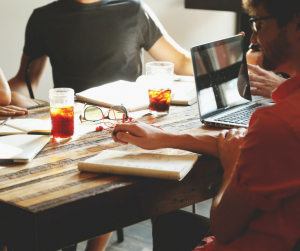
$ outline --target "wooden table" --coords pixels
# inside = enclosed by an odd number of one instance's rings
[[[56,250],[135,223],[211,198],[217,193],[221,182],[222,170],[218,159],[207,156],[199,156],[199,160],[193,169],[181,182],[146,178],[118,176],[106,174],[80,173],[77,169],[77,162],[91,157],[106,149],[111,149],[125,151],[143,151],[132,145],[123,145],[114,143],[109,133],[105,131],[100,132],[88,131],[78,126],[76,133],[71,139],[58,142],[51,140],[31,163],[0,166],[0,243],[13,247],[14,251]],[[181,132],[193,130],[202,133],[215,133],[220,130],[206,127],[201,125],[199,118],[197,105],[187,107],[173,106],[168,116],[159,118],[145,117],[140,120],[148,123],[152,121],[156,125],[166,130]],[[30,110],[29,115],[16,117],[18,118],[49,118],[49,107]],[[162,149],[154,152],[165,153],[187,154],[187,152],[171,149]],[[77,119],[83,104],[76,104],[76,117]]]

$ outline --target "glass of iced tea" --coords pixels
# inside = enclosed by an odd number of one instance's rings
[[[174,64],[170,62],[164,62],[158,61],[156,62],[150,62],[146,64],[146,71],[148,87],[149,97],[149,108],[153,113],[155,115],[164,115],[169,113],[170,104],[171,100],[171,91],[173,80],[174,68]]]
[[[50,105],[50,113],[52,125],[51,135],[52,133],[53,138],[68,138],[74,135],[74,90],[70,88],[54,88],[49,91]]]

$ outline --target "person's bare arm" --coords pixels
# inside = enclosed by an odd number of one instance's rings
[[[25,77],[25,69],[30,57],[24,54],[23,54],[21,58],[21,61],[19,70],[16,76],[11,79],[8,81],[10,88],[12,92],[16,92],[25,96],[26,97],[30,97],[28,89],[26,84]],[[33,93],[37,90],[41,78],[46,65],[47,60],[48,56],[43,56],[39,58],[38,58],[32,62],[30,67],[29,76],[32,87]]]
[[[255,65],[248,64],[248,70],[255,74],[250,74],[249,77],[250,82],[250,86],[256,88],[251,90],[251,94],[254,95],[259,95],[270,98],[273,91],[280,85],[287,80],[283,78],[278,76],[274,73],[271,71],[267,71],[263,69],[258,66],[253,66]]]
[[[217,137],[203,134],[196,135],[188,134],[181,134],[168,132],[154,127],[141,122],[132,122],[134,123],[117,124],[113,131],[112,136],[115,142],[126,144],[130,143],[138,146],[144,149],[150,150],[162,148],[172,148],[185,150],[203,154],[208,154],[213,156],[218,157]]]
[[[26,109],[25,109],[11,105],[11,93],[10,89],[3,72],[0,67],[0,115],[3,116],[21,115],[29,113],[28,112]]]
[[[170,36],[166,34],[157,40],[155,44],[149,49],[149,53],[155,60],[160,61],[166,61],[174,63],[174,70],[175,74],[180,75],[193,75],[193,71],[192,62],[190,54],[179,46]]]
[[[253,206],[249,205],[244,199],[236,195],[230,184],[231,179],[236,167],[240,152],[240,148],[243,143],[244,137],[246,133],[246,129],[233,129],[229,131],[224,131],[219,135],[218,144],[219,154],[222,166],[224,170],[222,185],[212,205],[210,217],[211,227],[212,232],[216,238],[217,241],[224,244],[228,243],[237,238],[246,230],[256,210]]]
[[[9,105],[11,102],[11,94],[9,86],[3,72],[0,67],[0,105],[3,106]]]

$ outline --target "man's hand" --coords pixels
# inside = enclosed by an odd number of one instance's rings
[[[152,150],[164,147],[165,138],[167,135],[167,133],[160,129],[137,121],[137,122],[118,124],[116,125],[112,134],[114,141],[125,144],[130,143],[147,150]],[[113,135],[116,134],[116,136]]]
[[[24,108],[17,107],[12,105],[7,105],[9,106],[0,106],[0,115],[5,116],[19,115],[23,115],[28,113],[28,110]]]
[[[234,171],[240,155],[240,148],[243,144],[244,142],[244,138],[247,131],[247,130],[243,128],[238,128],[240,129],[223,130],[219,135],[218,141],[218,145],[219,155],[222,166],[224,170],[224,174],[228,174],[230,176],[233,172]]]
[[[261,51],[257,51],[252,49],[249,49],[246,55],[247,63],[253,65],[257,65],[261,67],[262,67],[262,55]]]
[[[250,85],[251,87],[255,87],[257,89],[252,89],[251,92],[252,95],[258,95],[270,98],[271,97],[271,93],[281,84],[287,80],[283,78],[278,76],[274,73],[270,71],[267,71],[263,69],[258,66],[253,66],[255,65],[248,64],[248,68],[250,72],[255,73],[249,75]]]

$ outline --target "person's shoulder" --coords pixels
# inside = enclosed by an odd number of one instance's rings
[[[58,1],[56,1],[39,7],[35,9],[34,8],[33,15],[43,17],[43,16],[48,14],[51,13],[56,12],[61,6],[60,7],[60,2]]]

